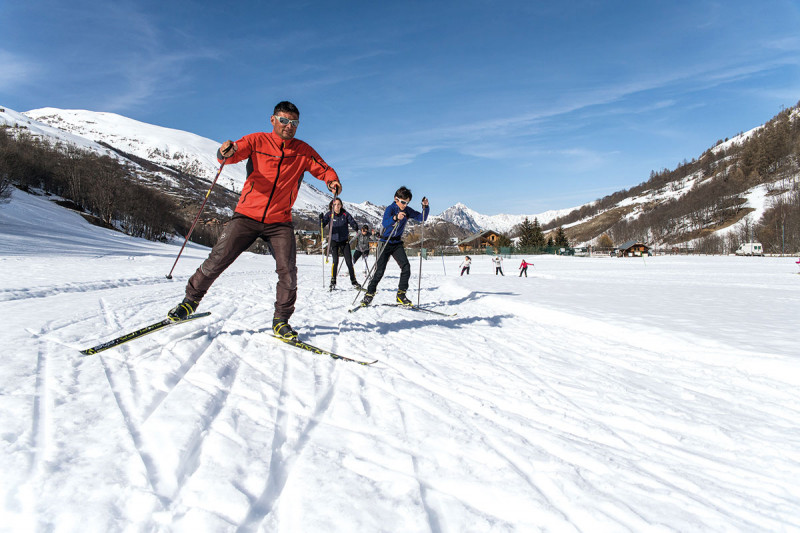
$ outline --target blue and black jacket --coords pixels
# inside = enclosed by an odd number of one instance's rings
[[[338,243],[349,241],[349,236],[348,225],[355,230],[359,228],[356,222],[352,216],[343,209],[338,215],[334,213],[331,234],[332,232],[332,241]],[[331,221],[331,213],[329,210],[327,213],[319,215],[320,217],[326,230]]]
[[[402,242],[402,237],[407,221],[411,219],[421,222],[427,220],[430,208],[429,207],[423,207],[423,212],[421,213],[408,206],[401,210],[394,201],[386,209],[383,217],[382,226],[383,226],[380,238],[381,242],[397,243]],[[402,219],[398,220],[396,215],[402,211],[407,216]],[[396,222],[398,227],[393,228]]]

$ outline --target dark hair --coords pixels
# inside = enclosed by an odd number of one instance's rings
[[[361,229],[364,230],[369,230],[369,229],[368,225],[364,224],[366,225],[363,225]]]
[[[342,210],[344,213],[344,208],[342,200],[339,198],[334,198],[336,199],[332,199],[329,203],[329,211],[333,212],[333,208],[334,204],[335,201],[339,201],[342,205]]]
[[[273,115],[275,115],[279,112],[291,113],[296,114],[299,119],[300,114],[298,108],[292,103],[288,101],[281,101],[274,107]]]
[[[412,198],[412,192],[407,188],[408,187],[402,186],[396,191],[395,196],[401,199],[410,201]]]

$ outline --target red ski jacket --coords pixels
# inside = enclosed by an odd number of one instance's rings
[[[338,176],[309,145],[298,139],[284,140],[272,132],[260,132],[247,135],[236,141],[237,149],[233,156],[229,157],[226,164],[234,164],[247,159],[247,176],[235,212],[264,223],[283,223],[292,221],[291,209],[297,198],[303,175],[307,171],[317,178],[326,182],[338,181]],[[218,150],[217,157],[221,164],[222,159]]]

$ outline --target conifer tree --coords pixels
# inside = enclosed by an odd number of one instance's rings
[[[559,226],[556,233],[555,244],[558,247],[569,248],[569,242],[567,237],[564,231],[562,226]]]

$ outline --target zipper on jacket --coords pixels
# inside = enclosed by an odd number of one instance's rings
[[[264,223],[267,213],[274,195],[278,180],[280,176],[281,165],[284,158],[285,141],[281,143],[281,155],[279,160],[275,178],[272,190],[263,214],[261,222]]]

